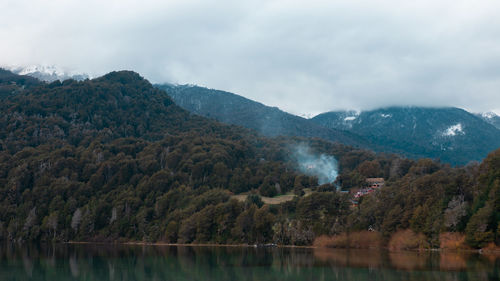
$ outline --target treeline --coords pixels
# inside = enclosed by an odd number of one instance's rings
[[[439,245],[439,234],[443,232],[462,232],[467,234],[467,243],[473,247],[483,247],[489,243],[499,243],[500,169],[500,151],[494,152],[481,164],[474,164],[461,168],[453,168],[428,159],[416,160],[403,159],[393,155],[375,153],[317,139],[281,138],[268,139],[242,128],[224,125],[190,114],[176,106],[165,92],[153,88],[146,80],[133,72],[114,72],[97,79],[79,82],[70,80],[48,84],[28,83],[21,79],[0,81],[0,118],[0,239],[14,241],[135,241],[185,243],[269,243],[310,245],[318,235],[331,235],[360,230],[373,229],[388,237],[398,230],[409,228],[418,233],[423,233],[432,247]],[[318,186],[316,178],[299,173],[290,157],[296,144],[307,142],[312,151],[335,156],[339,160],[340,174],[335,183]],[[337,192],[339,186],[346,190],[364,187],[367,177],[383,177],[386,181],[385,188],[364,198],[354,208],[349,194]],[[292,192],[297,195],[294,200],[275,205],[264,204],[259,196],[274,196]],[[245,203],[232,198],[232,194],[249,193]],[[304,195],[304,188],[312,189],[313,193]]]

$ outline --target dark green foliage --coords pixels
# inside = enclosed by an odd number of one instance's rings
[[[155,89],[143,78],[132,72],[114,72],[97,79],[80,82],[69,80],[62,83],[34,83],[32,87],[22,87],[18,84],[3,81],[0,88],[15,87],[16,93],[2,97],[0,123],[0,212],[3,239],[18,240],[128,240],[229,243],[243,240],[232,235],[236,220],[246,208],[256,204],[262,208],[262,201],[257,197],[250,205],[229,200],[229,190],[239,193],[268,186],[274,188],[265,195],[277,194],[276,186],[287,183],[298,174],[278,159],[283,157],[277,152],[270,161],[263,160],[273,150],[266,139],[262,139],[243,129],[224,125],[192,115],[176,106],[165,92]],[[265,207],[252,220],[253,233],[245,242],[267,242],[272,236],[272,216]],[[284,186],[278,191],[286,193],[292,186]],[[10,74],[17,81],[25,81],[23,77]]]
[[[246,204],[248,206],[252,206],[250,205],[254,204],[259,208],[263,206],[264,204],[261,198],[258,194],[252,194],[254,193],[247,195]]]
[[[349,209],[349,203],[347,195],[335,192],[317,192],[307,196],[303,197],[298,201],[296,209],[296,218],[310,225],[315,234],[330,234],[339,233],[346,230],[344,221]]]
[[[500,239],[500,163],[500,149],[489,155],[480,167],[481,173],[479,177],[479,183],[475,191],[477,195],[474,200],[472,206],[472,215],[465,230],[466,234],[466,239],[469,244],[476,247],[482,247],[489,243],[494,242],[498,243]]]
[[[50,84],[34,83],[23,85],[6,81],[0,82],[0,89],[10,93],[2,96],[0,123],[0,240],[23,241],[162,241],[174,243],[275,243],[302,245],[310,245],[316,236],[373,228],[388,237],[397,230],[409,228],[426,236],[433,247],[439,245],[439,233],[446,231],[466,232],[469,245],[481,247],[491,242],[499,243],[500,197],[500,151],[493,152],[481,165],[474,164],[461,168],[453,168],[428,159],[413,161],[386,154],[379,154],[321,140],[284,137],[269,139],[238,127],[225,125],[190,114],[175,105],[165,92],[155,89],[145,80],[133,72],[114,72],[95,80],[55,82]],[[298,173],[290,157],[294,146],[306,142],[314,152],[335,156],[340,166],[339,176],[334,184],[318,185],[316,178]],[[340,187],[345,190],[360,188],[366,186],[366,177],[383,177],[387,182],[381,190],[360,199],[357,207],[351,207],[351,195],[335,191]],[[298,195],[292,200],[278,205],[265,205],[260,196],[275,196],[290,193]],[[242,193],[249,194],[245,202],[240,202],[230,196]],[[313,190],[306,195],[304,188]]]

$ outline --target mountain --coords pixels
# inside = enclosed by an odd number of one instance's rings
[[[230,124],[234,124],[254,129],[268,136],[284,135],[293,136],[315,137],[347,144],[382,152],[398,153],[413,158],[438,158],[442,161],[456,165],[464,165],[471,161],[480,161],[491,151],[500,146],[500,131],[477,116],[457,108],[439,108],[395,107],[363,112],[350,111],[328,112],[309,119],[296,116],[231,93],[196,86],[163,84],[155,86],[166,91],[178,105],[191,112]]]
[[[498,225],[499,212],[495,205],[500,199],[500,150],[491,153],[482,163],[456,168],[428,159],[410,160],[387,154],[378,154],[323,140],[285,137],[265,138],[251,130],[221,123],[190,113],[176,105],[165,91],[154,88],[146,79],[131,71],[117,71],[92,80],[44,83],[7,72],[0,72],[0,99],[0,241],[25,242],[77,241],[242,244],[262,244],[311,245],[316,237],[364,231],[355,235],[364,239],[367,229],[374,230],[373,235],[390,238],[402,229],[418,233],[419,245],[438,248],[441,234],[448,232],[465,233],[465,243],[476,248],[500,244]],[[321,170],[331,176],[337,172],[337,162],[340,168],[336,183],[344,189],[366,189],[367,178],[383,178],[385,186],[367,195],[352,209],[351,194],[336,192],[337,186],[330,182],[320,185],[314,171]],[[464,123],[444,130],[446,135],[459,135],[472,125]]]
[[[257,136],[249,130],[216,122],[190,113],[177,106],[165,92],[157,89],[137,73],[126,71],[113,72],[92,80],[44,83],[5,71],[0,71],[0,90],[10,94],[1,96],[0,109],[0,240],[19,241],[61,241],[76,240],[113,241],[118,239],[142,241],[168,240],[186,242],[216,240],[220,243],[245,239],[246,244],[271,240],[272,214],[257,201],[258,206],[230,199],[232,192],[246,192],[250,190],[268,195],[288,192],[294,188],[293,181],[298,176],[307,188],[314,178],[300,173],[284,161],[286,155],[276,149],[280,144]],[[255,222],[240,219],[246,225],[239,227],[236,218],[250,208],[257,213]],[[201,218],[210,220],[206,238],[198,230]],[[251,238],[246,236],[246,227],[254,228]],[[26,87],[26,81],[38,84]]]
[[[38,85],[42,83],[37,79],[30,76],[24,75],[18,75],[13,73],[13,72],[0,68],[0,84],[4,85],[9,84],[17,84],[23,86],[29,86]]]
[[[344,111],[323,113],[310,119],[320,125],[328,128],[348,130],[364,137],[375,144],[385,147],[389,147],[405,155],[412,157],[424,157],[438,158],[442,161],[454,164],[466,164],[472,160],[481,161],[490,152],[500,147],[500,130],[477,116],[459,108],[433,108],[411,107],[392,107],[360,112]]]
[[[483,113],[477,114],[475,115],[481,118],[485,121],[489,123],[499,129],[500,129],[500,116],[493,112],[485,112],[487,113]]]
[[[17,75],[9,71],[0,68],[0,100],[6,97],[17,94],[23,91],[27,88],[31,88],[36,86],[42,84],[38,79],[28,76],[22,75]]]
[[[85,74],[75,74],[66,72],[55,66],[35,65],[20,67],[11,67],[9,70],[16,74],[30,76],[38,79],[42,81],[51,82],[58,80],[63,81],[69,79],[80,81],[84,80],[89,78],[89,76]]]
[[[248,129],[222,123],[190,113],[176,105],[166,92],[153,87],[146,79],[131,71],[117,71],[95,79],[82,81],[70,80],[47,83],[7,72],[1,72],[0,92],[8,93],[0,97],[0,241],[161,241],[187,243],[271,243],[274,238],[274,224],[289,218],[305,219],[322,215],[315,232],[320,233],[329,229],[339,208],[346,212],[349,207],[346,195],[330,192],[335,188],[330,184],[323,185],[323,194],[294,199],[294,193],[303,194],[305,188],[318,188],[318,179],[311,170],[301,172],[293,155],[296,144],[308,141],[282,138],[268,139]],[[375,156],[371,152],[357,150],[341,145],[315,139],[314,148],[302,150],[303,157],[315,153],[328,174],[336,173],[334,154],[342,164],[343,155],[354,154],[346,158],[352,166]],[[295,225],[308,225],[305,221],[282,226],[283,233],[281,243],[310,244],[314,237],[306,227],[298,229]],[[259,196],[285,195],[290,202],[282,218],[277,218],[279,207],[265,206]],[[292,215],[299,206],[304,206],[298,215]],[[383,162],[389,165],[394,157]],[[296,239],[285,238],[293,234]],[[325,165],[329,160],[333,165]]]
[[[307,119],[287,113],[275,107],[270,107],[235,94],[223,91],[215,90],[197,86],[189,85],[180,85],[163,84],[154,86],[160,89],[165,90],[174,101],[179,106],[191,112],[199,115],[217,120],[224,123],[237,125],[256,130],[266,136],[294,136],[323,138],[323,139],[359,147],[370,147],[369,143],[365,140],[357,135],[340,129],[322,127]]]

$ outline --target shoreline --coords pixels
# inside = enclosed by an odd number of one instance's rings
[[[80,244],[93,245],[119,245],[142,246],[164,246],[187,247],[210,247],[233,248],[289,248],[306,249],[329,250],[381,250],[394,253],[401,252],[412,252],[416,253],[423,252],[456,253],[464,253],[489,254],[500,255],[500,251],[490,251],[483,249],[464,249],[456,250],[436,248],[429,249],[409,250],[391,250],[386,247],[374,248],[346,248],[320,247],[311,245],[309,246],[287,245],[276,245],[272,246],[244,244],[225,244],[203,243],[199,244],[191,243],[174,243],[152,242],[102,242],[80,241],[68,241],[59,243],[66,244],[71,244],[76,245]]]
[[[266,244],[259,245],[255,244],[226,244],[204,243],[175,243],[153,242],[131,242],[133,241],[125,242],[103,242],[81,241],[67,241],[65,242],[58,242],[64,244],[85,244],[92,245],[90,244],[115,245],[120,245],[143,246],[169,246],[192,247],[224,247],[229,248],[233,247],[252,248],[295,248],[314,249],[318,249],[322,247],[310,246],[286,245],[280,245],[266,246]]]

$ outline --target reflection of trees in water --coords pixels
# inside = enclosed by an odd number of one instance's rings
[[[466,257],[466,256],[462,254],[462,255],[454,253],[448,253],[444,252],[446,253],[441,253],[440,258],[440,266],[439,266],[441,270],[454,271],[464,270],[467,268]]]
[[[410,271],[417,270],[423,270],[426,268],[432,268],[433,265],[435,265],[435,256],[433,259],[433,255],[427,252],[390,252],[389,255],[391,265],[397,269]]]
[[[383,251],[311,249],[296,248],[206,247],[129,246],[95,245],[50,245],[18,247],[3,245],[0,249],[0,280],[8,280],[15,276],[19,280],[170,280],[257,280],[261,281],[274,280],[493,280],[499,279],[500,259],[472,254],[462,255],[451,253],[415,253],[411,252],[389,253]]]
[[[351,268],[355,267],[372,269],[370,275],[370,280],[500,280],[500,257],[481,255],[474,253],[438,252],[395,252],[359,250],[331,249],[315,249],[314,254],[316,259],[326,263],[337,271],[343,272],[347,274],[348,278],[353,278],[357,273],[346,271],[345,268]],[[394,273],[394,269],[400,271],[396,276]]]
[[[314,256],[319,260],[327,263],[333,266],[365,267],[370,268],[376,268],[381,267],[384,261],[382,255],[383,252],[376,250],[365,250],[331,249],[323,249],[319,248],[314,250]]]

